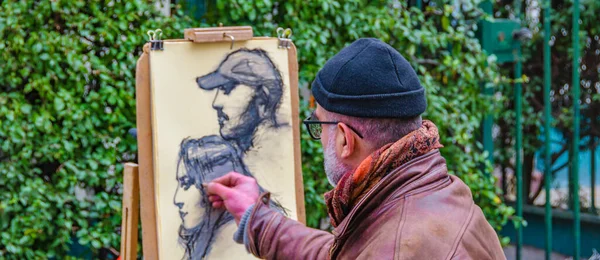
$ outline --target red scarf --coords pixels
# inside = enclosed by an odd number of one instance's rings
[[[382,147],[364,159],[354,172],[349,172],[343,175],[335,188],[325,194],[325,199],[332,225],[337,227],[362,197],[376,184],[391,171],[395,169],[416,157],[423,155],[435,149],[443,147],[439,142],[439,136],[437,127],[431,121],[423,120],[422,126],[418,129],[410,133],[394,143],[390,143]]]

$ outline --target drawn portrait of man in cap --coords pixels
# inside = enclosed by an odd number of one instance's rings
[[[197,85],[204,90],[217,90],[211,106],[216,110],[220,129],[220,135],[235,146],[240,154],[246,153],[254,144],[255,134],[261,125],[271,128],[278,128],[287,124],[277,120],[277,112],[281,104],[284,84],[280,73],[265,51],[260,49],[240,49],[227,55],[214,72],[196,78]]]

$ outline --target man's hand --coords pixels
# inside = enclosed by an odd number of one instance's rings
[[[225,207],[226,210],[232,214],[237,224],[239,224],[241,217],[248,208],[256,202],[259,196],[259,188],[255,179],[235,172],[231,172],[226,175],[216,179],[209,183],[205,186],[209,196],[209,200],[214,208],[220,208]]]

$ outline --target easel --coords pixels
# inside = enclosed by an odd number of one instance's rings
[[[158,243],[154,177],[151,98],[151,90],[149,52],[155,50],[162,50],[163,42],[160,38],[160,29],[150,33],[150,42],[144,45],[142,54],[138,60],[136,67],[136,95],[138,154],[139,165],[129,163],[125,165],[123,193],[123,216],[121,238],[121,260],[136,259],[137,255],[138,221],[141,215],[144,259],[158,259]],[[269,39],[268,37],[253,37],[253,32],[251,26],[241,26],[239,27],[225,27],[185,29],[184,34],[185,39],[175,40],[165,40],[171,42],[192,42],[196,43],[219,42],[230,42],[233,50],[235,42],[252,40]],[[294,148],[295,173],[297,217],[300,222],[305,223],[304,194],[302,182],[300,143],[300,126],[298,109],[292,109],[292,121]],[[290,38],[292,30],[279,28],[277,31],[279,43],[279,48],[287,49],[292,108],[298,108],[299,103],[298,90],[298,69],[296,49]]]
[[[127,163],[124,165],[123,188],[122,222],[121,235],[121,248],[120,255],[122,260],[127,259],[137,259],[137,253],[138,230],[139,212],[139,185],[138,165],[133,163]]]

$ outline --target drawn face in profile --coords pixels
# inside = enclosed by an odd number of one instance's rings
[[[259,126],[264,122],[268,122],[268,126],[275,128],[281,126],[277,119],[277,112],[283,96],[283,81],[280,73],[273,62],[264,50],[258,49],[251,50],[242,48],[227,55],[215,71],[195,78],[199,88],[210,91],[216,91],[212,106],[216,110],[221,135],[225,140],[233,141],[238,149],[245,152],[252,146],[252,139]]]
[[[176,177],[178,185],[174,197],[174,203],[179,209],[179,215],[182,221],[182,226],[186,229],[192,229],[200,225],[204,219],[206,210],[209,205],[202,183],[207,183],[232,171],[242,171],[241,161],[238,159],[234,149],[218,136],[207,136],[200,139],[186,139],[182,142],[180,156],[178,163]]]
[[[219,87],[215,95],[212,106],[217,112],[218,121],[220,128],[220,133],[223,138],[228,139],[235,139],[244,133],[251,132],[260,122],[260,115],[259,111],[265,109],[260,107],[255,96],[256,88],[242,84],[229,84],[224,86]]]
[[[174,202],[179,209],[179,215],[182,221],[182,226],[187,229],[190,229],[200,224],[202,215],[198,207],[201,207],[202,194],[201,190],[195,185],[195,179],[190,176],[182,162],[178,163],[177,178],[178,185],[175,193]]]

